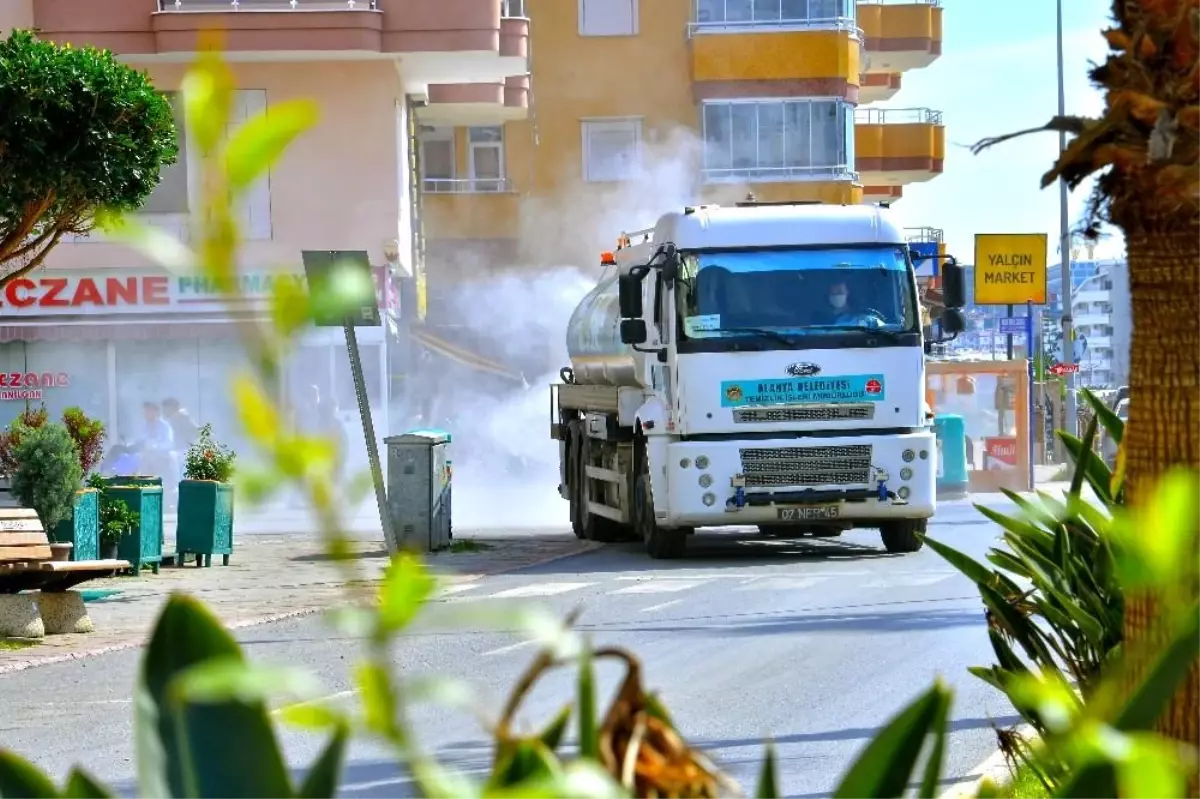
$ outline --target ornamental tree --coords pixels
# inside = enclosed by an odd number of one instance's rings
[[[41,41],[30,31],[18,30],[0,42],[0,287],[38,267],[65,234],[86,234],[92,229],[97,211],[132,212],[139,208],[159,182],[161,167],[175,163],[178,148],[170,102],[155,90],[147,75],[120,63],[111,52]]]

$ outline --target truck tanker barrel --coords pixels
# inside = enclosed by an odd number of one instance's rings
[[[596,287],[584,297],[572,314],[567,327],[567,349],[576,383],[585,385],[640,386],[634,351],[620,341],[620,318],[617,269],[610,274],[604,276]]]

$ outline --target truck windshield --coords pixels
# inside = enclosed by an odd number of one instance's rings
[[[904,247],[891,246],[871,248],[709,252],[684,256],[676,295],[684,335],[691,339],[716,338],[761,334],[786,335],[888,331],[900,333],[918,330],[919,321],[912,275]]]

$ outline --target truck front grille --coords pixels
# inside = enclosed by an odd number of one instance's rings
[[[745,408],[733,410],[734,423],[762,423],[861,420],[874,419],[875,403],[845,404],[813,405],[768,408]]]
[[[740,449],[740,458],[746,487],[818,486],[823,485],[863,485],[868,483],[870,478],[872,447],[868,444],[839,446],[793,447],[772,449],[762,448]]]

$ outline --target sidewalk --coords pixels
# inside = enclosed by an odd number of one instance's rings
[[[348,601],[338,567],[325,558],[320,540],[313,535],[293,534],[286,537],[254,535],[238,540],[229,566],[221,566],[217,556],[209,568],[163,566],[158,576],[147,571],[141,576],[96,580],[81,585],[96,631],[90,634],[49,636],[33,646],[17,650],[0,650],[0,674],[66,660],[83,658],[142,645],[170,592],[184,591],[204,601],[228,627],[235,629],[313,614]],[[559,532],[502,535],[500,531],[478,539],[479,550],[434,553],[425,560],[445,585],[453,585],[562,558],[592,549],[599,545]],[[358,568],[370,580],[378,580],[388,560],[381,542],[359,540],[354,543]],[[465,531],[455,541],[472,540]],[[175,551],[172,541],[164,549],[167,554]]]

